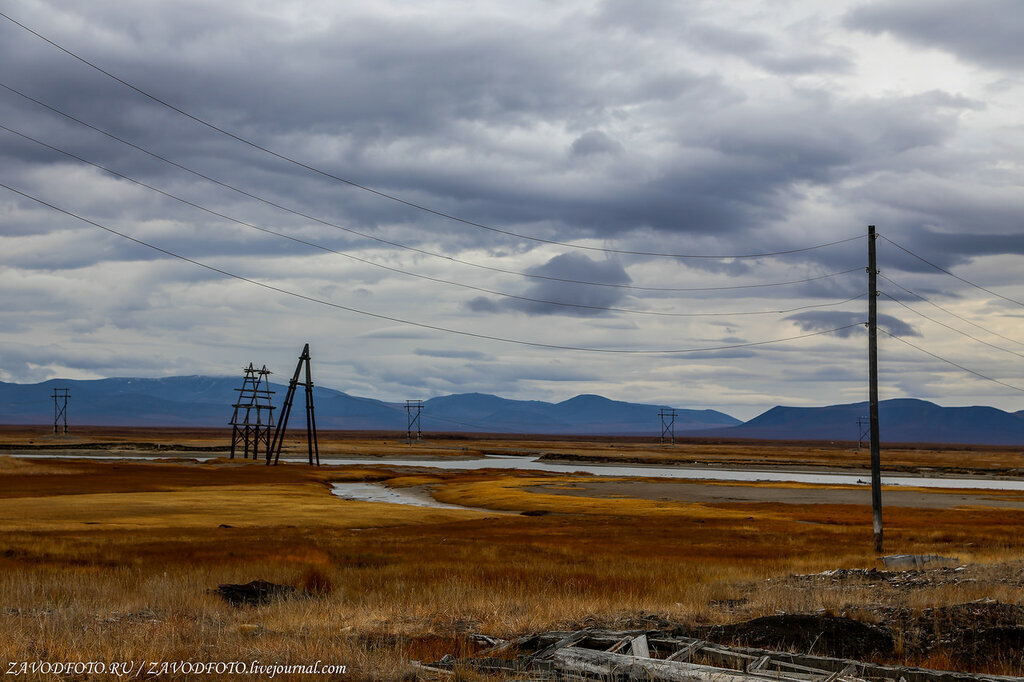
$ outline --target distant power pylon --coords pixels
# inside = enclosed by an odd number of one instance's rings
[[[309,344],[306,343],[299,358],[295,372],[290,382],[274,434],[272,443],[267,455],[267,465],[271,464],[272,455],[274,465],[278,464],[283,444],[284,437],[291,411],[296,387],[301,384],[305,387],[307,436],[309,464],[319,466],[320,462],[313,399],[313,385],[311,374]],[[300,383],[299,379],[304,364],[305,366],[305,381]]]
[[[257,458],[261,444],[265,447],[265,452],[269,457],[271,430],[273,423],[273,408],[268,376],[271,372],[265,366],[257,371],[251,362],[245,370],[245,375],[242,387],[236,390],[239,394],[230,423],[233,427],[231,450],[230,458],[234,458],[237,445],[241,443],[244,458],[248,459],[251,450],[253,459]],[[255,410],[255,422],[253,419]]]
[[[862,448],[864,438],[869,435],[869,428],[865,428],[870,426],[870,418],[867,416],[858,417],[857,423],[858,427],[858,449]]]
[[[423,406],[422,400],[406,400],[406,407],[408,419],[407,432],[407,439],[410,445],[412,442],[414,432],[416,440],[420,440],[422,436],[420,421],[420,417]]]
[[[54,403],[54,433],[60,433],[61,429],[64,434],[68,434],[67,417],[67,409],[70,393],[68,388],[54,388],[52,396]]]
[[[671,443],[675,444],[674,435],[674,425],[677,414],[676,410],[672,408],[662,408],[659,413],[661,420],[662,429],[661,436],[661,443],[665,443],[667,435]]]

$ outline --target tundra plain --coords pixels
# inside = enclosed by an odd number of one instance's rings
[[[411,445],[393,434],[321,433],[320,456],[366,456],[366,465],[311,467],[296,458],[271,468],[258,461],[226,458],[231,433],[222,430],[84,429],[57,439],[40,427],[0,428],[0,647],[9,661],[258,661],[265,664],[344,664],[346,673],[316,679],[430,679],[412,663],[479,651],[474,633],[500,637],[589,626],[696,629],[781,613],[834,615],[889,627],[897,645],[879,661],[1021,676],[1021,651],[1011,646],[969,658],[955,643],[963,621],[934,619],[929,647],[918,646],[907,618],[972,604],[1023,607],[1024,494],[1009,492],[908,489],[885,490],[886,552],[955,556],[965,568],[924,571],[914,580],[829,580],[813,577],[829,570],[879,568],[872,546],[870,496],[865,487],[614,478],[520,470],[445,470],[389,466],[388,458],[529,455],[557,461],[673,464],[864,471],[868,453],[854,444],[723,442],[690,440],[664,446],[656,440],[433,436]],[[885,471],[1015,477],[1024,472],[1022,449],[917,446],[884,448]],[[470,509],[446,509],[342,500],[331,494],[331,482],[374,482]],[[259,579],[295,586],[298,596],[257,606],[231,607],[215,591],[218,585]],[[304,457],[303,442],[288,441],[289,456]]]

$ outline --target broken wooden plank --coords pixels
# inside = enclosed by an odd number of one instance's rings
[[[616,653],[632,641],[633,638],[630,636],[626,636],[618,641],[610,647],[605,650],[609,653]]]
[[[836,682],[837,679],[853,676],[857,673],[858,668],[859,667],[853,664],[849,664],[840,671],[838,672],[834,672],[824,679],[823,682]]]
[[[590,633],[590,629],[583,629],[570,634],[557,641],[553,644],[533,655],[532,658],[537,659],[542,659],[549,658],[555,652],[565,647],[571,646],[580,642],[589,637]]]
[[[633,657],[650,658],[650,651],[646,634],[641,634],[631,640],[630,645]]]
[[[688,661],[696,651],[700,650],[704,643],[700,640],[696,640],[685,645],[666,658],[667,661]]]
[[[673,682],[764,682],[765,677],[732,670],[683,662],[630,656],[570,646],[561,648],[553,653],[552,660],[560,671],[584,673],[608,676],[626,676],[631,679]]]
[[[512,649],[525,647],[531,642],[537,640],[539,636],[536,634],[528,634],[513,640],[504,640],[477,654],[477,657],[484,657]]]

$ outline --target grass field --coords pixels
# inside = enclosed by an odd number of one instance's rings
[[[472,652],[469,632],[501,636],[595,624],[642,627],[659,619],[688,626],[734,621],[781,611],[845,613],[868,619],[876,606],[923,608],[987,598],[1020,604],[1020,588],[1004,578],[1017,569],[1024,544],[1024,510],[980,504],[934,508],[910,505],[885,509],[887,552],[951,555],[988,568],[973,582],[925,586],[911,591],[872,587],[817,589],[784,578],[832,569],[874,567],[870,508],[861,504],[802,504],[799,485],[765,484],[761,502],[664,500],[594,491],[586,485],[593,477],[547,475],[535,472],[398,470],[381,463],[359,467],[266,466],[238,460],[137,462],[71,459],[26,459],[0,456],[0,648],[10,660],[187,660],[309,664],[315,661],[349,666],[346,674],[316,679],[416,679],[409,661]],[[848,447],[689,443],[672,449],[652,443],[450,439],[416,445],[365,436],[324,439],[321,453],[406,456],[521,451],[722,462],[725,458],[849,467]],[[329,482],[359,480],[431,492],[440,501],[490,510],[451,510],[338,500],[330,493]],[[908,467],[1016,468],[1024,457],[1011,449],[936,451],[906,448],[891,456]],[[211,591],[222,583],[245,583],[257,578],[296,586],[308,596],[255,607],[231,607]],[[164,431],[79,433],[78,442],[173,443],[198,446],[226,443],[223,432]],[[72,442],[8,428],[0,433],[0,453],[18,449],[12,443],[52,446]],[[988,665],[993,672],[1021,674],[1020,660],[997,660]],[[943,665],[941,653],[925,658],[897,655],[898,662]]]

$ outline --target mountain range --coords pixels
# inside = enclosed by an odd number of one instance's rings
[[[92,380],[51,380],[36,384],[0,383],[0,424],[44,424],[53,422],[53,389],[69,388],[68,423],[83,425],[166,426],[223,427],[229,423],[241,383],[239,379],[202,376],[188,376],[153,379],[119,378]],[[424,401],[419,423],[424,431],[544,434],[660,435],[659,411],[668,406],[625,403],[594,395],[581,395],[559,403],[513,400],[477,393],[437,397]],[[313,389],[317,427],[329,429],[406,431],[408,416],[404,403],[394,403],[354,396],[318,385]],[[741,421],[718,411],[677,409],[676,432],[739,425]],[[292,426],[303,420],[304,396],[300,389],[295,395]],[[287,386],[271,383],[274,405],[282,404]]]
[[[240,386],[239,378],[197,376],[156,378],[116,378],[93,380],[52,380],[36,384],[0,383],[0,424],[52,424],[54,407],[51,395],[56,387],[70,389],[68,425],[227,427]],[[580,395],[559,403],[507,399],[488,394],[472,393],[437,397],[424,401],[420,420],[423,431],[537,434],[659,436],[662,432],[659,411],[670,406],[621,402],[595,395]],[[716,410],[676,408],[675,435],[778,440],[830,440],[855,441],[866,428],[867,402],[819,407],[774,407],[745,423]],[[883,442],[915,442],[1014,445],[1024,444],[1024,411],[1012,413],[990,407],[944,407],[919,399],[894,399],[881,402],[879,423]],[[405,431],[408,418],[404,403],[393,403],[351,395],[318,385],[313,392],[318,427],[328,429]],[[292,428],[301,427],[304,396],[297,392]],[[271,383],[275,406],[281,403],[287,387]]]

